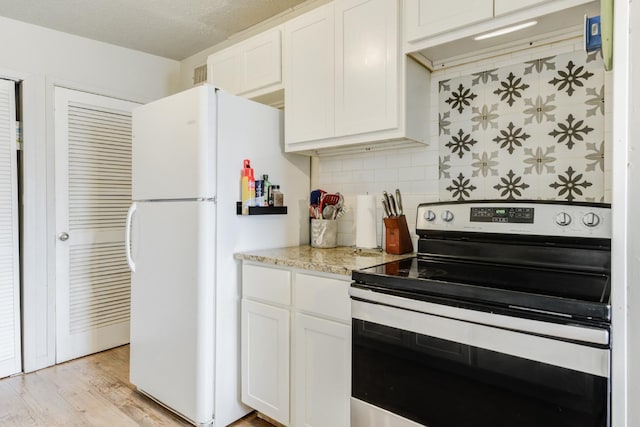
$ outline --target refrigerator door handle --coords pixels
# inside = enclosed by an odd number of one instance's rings
[[[126,221],[125,236],[125,243],[126,257],[128,265],[132,272],[135,272],[135,263],[132,257],[131,252],[131,227],[132,219],[133,215],[137,208],[137,203],[132,203],[128,210],[127,215]]]

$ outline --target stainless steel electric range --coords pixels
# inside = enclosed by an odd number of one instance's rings
[[[486,201],[420,204],[417,214],[418,256],[353,272],[351,289],[353,326],[351,425],[355,427],[409,426],[448,427],[475,426],[561,427],[604,427],[610,424],[610,256],[611,220],[609,204]]]

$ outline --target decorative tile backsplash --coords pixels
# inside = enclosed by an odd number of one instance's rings
[[[549,199],[571,201],[603,201],[605,192],[604,161],[604,69],[599,55],[576,51],[486,70],[438,82],[439,195],[441,200],[512,199]]]

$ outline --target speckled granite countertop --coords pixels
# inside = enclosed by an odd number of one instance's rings
[[[233,255],[237,259],[296,268],[350,276],[352,271],[404,258],[412,257],[413,254],[394,255],[374,250],[362,250],[356,253],[353,247],[338,247],[330,249],[313,248],[309,246],[296,246],[281,248],[244,252]]]

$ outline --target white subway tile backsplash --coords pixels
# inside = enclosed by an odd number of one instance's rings
[[[353,171],[349,170],[345,170],[343,171],[337,171],[333,173],[333,181],[336,183],[349,183],[353,182]]]
[[[405,166],[400,168],[398,172],[398,177],[399,181],[412,181],[417,180],[421,181],[425,179],[426,175],[426,171],[424,167],[409,167]]]
[[[323,172],[319,173],[318,178],[319,183],[321,183],[326,186],[334,184],[333,178],[333,174],[328,172]]]
[[[371,170],[386,167],[386,160],[384,156],[372,153],[368,153],[363,156],[363,168],[367,170]]]
[[[390,182],[392,183],[398,181],[399,174],[399,170],[396,166],[395,168],[390,168],[378,169],[373,171],[374,175],[374,181],[378,183],[386,183]]]
[[[411,158],[413,153],[412,152],[401,154],[396,152],[396,154],[392,156],[388,156],[386,160],[386,168],[399,168],[401,169],[411,164]]]
[[[353,183],[364,184],[369,183],[372,179],[372,171],[370,170],[365,170],[362,169],[358,170],[354,170],[353,173]]]
[[[356,157],[348,157],[343,160],[342,165],[342,170],[347,171],[355,171],[363,169],[363,167],[364,159]]]
[[[320,172],[328,172],[341,171],[342,169],[343,160],[338,157],[332,157],[330,158],[323,158],[321,162],[319,162],[320,166]]]

